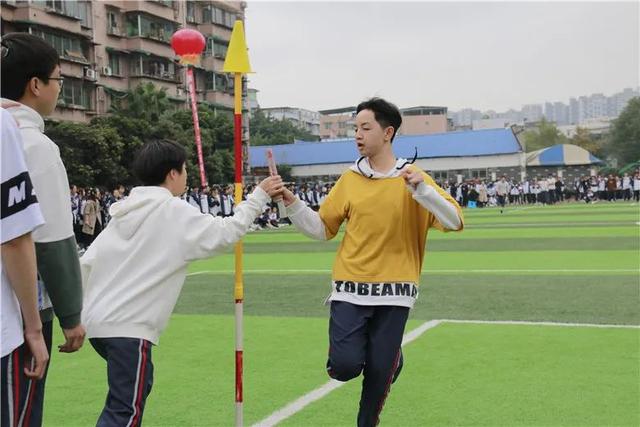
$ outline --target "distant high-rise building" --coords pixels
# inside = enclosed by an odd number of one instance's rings
[[[555,115],[556,117],[555,111],[554,104],[550,102],[546,102],[544,105],[544,116],[546,120],[555,122]]]
[[[525,119],[529,122],[537,122],[542,118],[543,114],[543,108],[541,104],[528,104],[523,107],[522,111],[523,119]]]
[[[561,102],[554,102],[553,107],[554,105],[555,121],[558,125],[566,125],[568,122],[568,106]]]
[[[579,111],[579,103],[577,99],[575,98],[570,98],[569,105],[569,124],[577,124],[579,121],[580,116]]]
[[[520,110],[510,109],[504,112],[497,112],[490,110],[483,113],[469,108],[458,111],[449,111],[448,115],[453,121],[456,126],[468,126],[470,121],[479,119],[483,117],[491,119],[496,118],[504,119],[511,123],[521,123],[525,118],[528,123],[539,121],[543,116],[549,121],[559,126],[576,125],[588,121],[607,117],[614,118],[620,114],[632,98],[640,96],[640,89],[626,88],[622,91],[607,97],[600,92],[589,96],[571,97],[568,104],[557,101],[553,102],[548,101],[543,104],[527,104]]]
[[[454,124],[457,126],[471,126],[473,120],[481,119],[483,115],[481,111],[469,108],[465,108],[457,112],[450,112],[449,117],[453,119]]]

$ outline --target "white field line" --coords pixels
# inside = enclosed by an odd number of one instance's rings
[[[283,421],[301,410],[308,405],[322,398],[334,390],[343,386],[347,383],[335,380],[331,380],[320,387],[315,389],[274,412],[266,418],[254,424],[254,427],[272,427]],[[441,322],[437,320],[431,320],[424,323],[417,328],[406,334],[403,339],[402,346],[407,345],[428,330],[438,325]]]
[[[547,322],[543,321],[538,322],[534,321],[498,321],[476,320],[466,320],[444,319],[439,321],[442,323],[452,323],[475,324],[484,324],[507,325],[520,325],[543,326],[568,327],[578,327],[601,328],[613,328],[636,329],[640,329],[640,325],[614,324],[600,324],[578,323]]]
[[[426,271],[422,274],[455,273],[473,273],[482,274],[505,273],[609,273],[632,272],[636,272],[640,273],[640,269],[436,269]],[[244,270],[243,273],[252,274],[294,273],[331,273],[332,269],[252,269],[250,270]],[[187,274],[187,277],[208,274],[233,274],[236,270],[206,270]]]
[[[606,222],[602,221],[576,222],[545,222],[519,223],[484,223],[465,225],[465,229],[494,228],[517,227],[529,227],[533,228],[549,226],[555,226],[559,227],[564,226],[586,227],[591,226],[623,226],[636,224],[633,220],[627,221],[621,220],[619,221],[610,221]]]
[[[402,345],[403,347],[418,338],[428,330],[444,323],[488,324],[509,325],[555,326],[556,327],[579,327],[602,328],[621,328],[640,329],[640,325],[608,325],[602,324],[570,323],[515,321],[494,321],[472,320],[431,320],[424,323],[406,334],[403,339]],[[312,403],[324,397],[334,390],[339,388],[347,383],[334,380],[330,380],[322,386],[315,389],[283,407],[275,411],[266,418],[254,424],[252,427],[272,427],[290,417]]]

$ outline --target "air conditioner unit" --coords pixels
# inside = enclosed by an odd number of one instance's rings
[[[84,72],[84,76],[89,79],[96,79],[96,71],[92,69],[88,68],[85,68]]]
[[[107,76],[111,76],[112,74],[112,69],[110,67],[106,66],[104,67],[102,67],[102,75]]]

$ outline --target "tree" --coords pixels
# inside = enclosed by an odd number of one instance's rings
[[[151,124],[143,119],[130,117],[125,114],[114,114],[110,116],[97,117],[91,121],[90,126],[110,128],[117,133],[122,144],[122,151],[120,156],[114,160],[119,166],[121,171],[120,182],[125,185],[134,185],[137,181],[130,171],[134,155],[141,146],[149,139],[153,132],[153,128]],[[79,181],[78,185],[86,185]],[[95,185],[106,185],[103,183],[98,183]]]
[[[549,147],[558,144],[566,144],[569,142],[567,137],[560,133],[554,123],[549,122],[543,117],[535,129],[528,130],[523,133],[523,140],[525,143],[525,148],[527,152],[530,152]]]
[[[586,128],[582,128],[577,126],[575,135],[571,138],[570,143],[574,145],[578,146],[584,149],[597,156],[601,155],[602,148],[598,141],[594,139]]]
[[[146,142],[158,139],[169,139],[183,145],[187,152],[188,182],[190,186],[201,186],[191,110],[173,110],[164,90],[155,88],[151,83],[139,86],[128,94],[125,102],[114,104],[111,115],[94,118],[90,123],[47,122],[47,133],[60,146],[61,156],[67,169],[70,182],[82,186],[95,186],[113,188],[116,184],[133,185],[139,184],[131,172],[131,164],[136,152]],[[199,105],[199,112],[203,157],[208,181],[214,183],[226,183],[234,181],[234,157],[232,152],[234,136],[233,123],[228,114],[218,114],[205,105]]]
[[[117,184],[122,182],[122,178],[128,175],[127,170],[121,165],[119,161],[123,153],[124,145],[120,136],[112,127],[100,125],[89,125],[80,123],[64,122],[56,123],[50,121],[47,125],[47,134],[59,145],[61,158],[66,166],[68,177],[70,183],[85,186],[100,186],[112,188]]]
[[[608,153],[618,160],[618,165],[623,165],[640,160],[640,97],[636,97],[631,99],[618,118],[615,120],[607,149]]]
[[[233,124],[227,114],[217,114],[205,105],[200,105],[198,109],[203,156],[208,182],[215,183],[234,182],[234,158],[232,153],[234,133]],[[190,171],[188,181],[191,186],[200,186],[199,168],[197,158],[197,152],[194,140],[194,130],[191,112],[186,110],[179,110],[172,113],[165,118],[175,129],[177,124],[184,134],[179,139],[190,154],[188,162],[188,167]]]
[[[290,182],[294,181],[292,174],[292,166],[291,166],[287,164],[279,164],[278,166],[277,164],[278,174],[281,176],[282,180],[286,182]]]
[[[253,115],[250,120],[251,142],[251,146],[267,145],[290,144],[297,140],[313,141],[318,140],[318,137],[305,130],[298,128],[291,122],[287,120],[278,120],[266,115],[259,109],[254,111]]]
[[[154,122],[158,120],[163,113],[172,108],[166,93],[166,88],[157,89],[151,82],[144,84],[140,84],[134,89],[128,91],[125,97],[114,102],[111,109],[113,113],[121,115],[125,114],[129,117],[143,119],[149,122]]]

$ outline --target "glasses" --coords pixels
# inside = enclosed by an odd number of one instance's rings
[[[47,79],[52,80],[57,80],[60,87],[61,88],[63,87],[64,79],[63,77],[56,78],[50,77]]]

